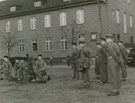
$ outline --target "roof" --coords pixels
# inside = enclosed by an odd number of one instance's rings
[[[6,18],[7,17],[11,17],[17,14],[32,12],[32,13],[45,10],[60,8],[73,5],[81,4],[84,3],[95,2],[98,0],[71,0],[71,2],[63,2],[63,0],[41,0],[42,2],[42,6],[40,7],[34,7],[34,2],[39,0],[5,0],[7,1],[0,2],[0,19]],[[11,14],[10,9],[11,6],[18,6],[19,8],[16,12],[12,12]]]

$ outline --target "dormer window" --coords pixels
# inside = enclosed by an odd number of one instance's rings
[[[71,2],[71,0],[63,0],[63,2]]]
[[[66,2],[70,0],[68,0],[63,0],[63,2]]]
[[[34,3],[34,7],[40,7],[41,5],[41,1],[35,1]]]
[[[11,8],[10,6],[10,12],[15,12],[16,10],[16,6],[12,6]]]

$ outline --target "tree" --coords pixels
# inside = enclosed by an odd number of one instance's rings
[[[4,33],[0,33],[3,34],[2,37],[1,43],[3,48],[7,50],[8,55],[10,58],[10,53],[11,53],[13,48],[18,44],[18,38],[16,34],[17,33],[13,33],[9,32],[5,34]]]
[[[80,37],[85,35],[88,34],[89,34],[89,32],[85,30],[84,29],[83,24],[79,25],[76,25],[76,23],[74,20],[73,23],[69,24],[65,27],[60,27],[60,31],[61,29],[62,33],[64,33],[64,35],[68,38],[70,38],[68,39],[72,41],[68,41],[72,44],[73,42],[77,42],[77,41]]]

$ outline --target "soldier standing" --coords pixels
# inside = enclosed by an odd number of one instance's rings
[[[99,63],[98,66],[99,64],[100,75],[101,73],[101,79],[100,77],[101,82],[100,83],[102,84],[107,83],[108,79],[107,65],[107,61],[105,53],[103,51],[102,44],[103,46],[104,42],[103,38],[101,38],[101,44],[99,44],[99,52],[98,57],[99,55],[98,59]]]
[[[100,79],[100,68],[99,61],[100,63],[99,54],[101,48],[99,47],[101,47],[100,44],[101,43],[97,43],[96,58],[95,61],[95,69],[96,79]]]
[[[80,63],[79,67],[79,71],[81,72],[84,85],[84,87],[88,88],[90,85],[89,71],[90,67],[90,52],[87,46],[86,45],[86,41],[85,40],[81,40],[80,42],[79,40],[79,45],[81,50],[80,51],[80,61],[79,65]]]
[[[28,78],[30,82],[31,81],[34,79],[36,79],[36,75],[33,68],[33,56],[31,55],[30,57],[29,54],[26,54],[26,61],[28,65],[28,71],[27,69],[28,74]]]
[[[111,34],[106,34],[107,40],[106,38],[107,46],[106,52],[107,60],[107,65],[109,70],[110,68],[112,80],[112,91],[108,94],[106,95],[111,96],[115,96],[120,94],[120,89],[121,85],[120,80],[120,72],[122,64],[122,56],[120,52],[120,50],[117,44],[115,42],[114,44],[113,37]]]
[[[78,80],[79,78],[79,70],[78,72],[79,64],[78,66],[79,62],[80,50],[78,50],[77,45],[77,43],[73,43],[72,45],[73,49],[73,51],[71,55],[72,64],[73,74],[73,79],[77,78]]]
[[[42,55],[38,55],[38,59],[36,63],[37,68],[35,69],[37,69],[36,72],[36,81],[42,83],[46,83],[46,81],[47,81],[49,77],[47,76],[46,65],[45,61],[43,59]]]
[[[128,58],[128,54],[126,50],[125,46],[124,46],[122,41],[118,41],[118,46],[119,44],[120,51],[122,55],[123,60],[123,64],[121,69],[122,73],[122,81],[126,81],[127,75],[127,67],[126,63]]]

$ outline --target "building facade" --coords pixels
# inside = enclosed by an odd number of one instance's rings
[[[45,58],[51,55],[55,57],[66,57],[73,51],[71,46],[72,42],[76,41],[77,38],[81,37],[85,37],[88,45],[90,48],[93,57],[94,56],[96,47],[96,42],[100,40],[100,37],[107,33],[113,34],[116,41],[120,39],[124,41],[124,43],[134,43],[134,31],[135,33],[134,24],[135,20],[134,19],[135,15],[134,10],[134,2],[127,0],[54,0],[26,0],[28,1],[20,0],[8,0],[0,3],[0,18],[1,48],[0,50],[1,56],[7,55],[7,52],[11,52],[11,56],[15,57],[16,56],[25,56],[26,53],[32,54],[35,58],[38,54],[42,54]],[[7,39],[10,43],[7,42],[7,44],[4,49],[4,46],[3,37]],[[12,45],[13,49],[11,50],[7,49],[8,45]]]

